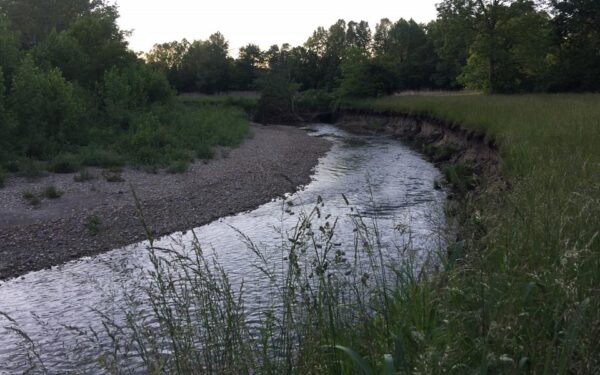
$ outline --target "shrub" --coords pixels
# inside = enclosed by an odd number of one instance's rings
[[[90,173],[87,169],[85,169],[78,172],[80,173],[74,176],[74,181],[77,182],[84,182],[92,180],[94,180],[96,177]]]
[[[43,191],[42,196],[49,199],[57,199],[61,197],[64,193],[64,192],[58,189],[54,186],[49,186]]]
[[[471,166],[464,164],[458,164],[449,166],[444,169],[444,175],[446,180],[458,193],[463,194],[472,189],[476,186],[477,182],[475,174],[473,169]]]
[[[102,174],[106,181],[111,183],[116,182],[123,182],[124,180],[121,174],[120,170],[111,169],[113,170],[104,171]]]
[[[99,167],[103,168],[120,167],[125,164],[123,157],[115,152],[111,150],[105,150],[98,148],[85,148],[81,153],[81,158],[83,165]]]
[[[48,170],[55,173],[73,173],[77,171],[81,168],[81,162],[79,158],[75,155],[71,154],[59,154],[49,163]]]
[[[37,195],[30,191],[25,191],[22,196],[29,204],[35,207],[39,206],[41,204],[41,200],[40,199]]]
[[[44,176],[44,172],[43,163],[38,161],[26,158],[14,163],[9,164],[10,170],[15,172],[18,176],[23,177],[30,179],[36,179]]]
[[[94,215],[87,217],[85,221],[84,226],[89,232],[89,233],[93,235],[97,235],[101,230],[101,221],[99,217]]]
[[[14,114],[17,124],[15,131],[17,146],[24,151],[27,156],[38,158],[50,157],[57,154],[68,144],[78,144],[81,140],[81,128],[78,123],[82,115],[82,106],[74,92],[73,86],[63,78],[60,70],[55,68],[47,72],[41,71],[30,58],[26,58],[16,72],[13,82],[10,97],[11,110]]]
[[[188,170],[189,166],[189,162],[184,160],[178,160],[173,162],[172,162],[167,169],[167,173],[174,174],[180,174],[184,173]]]
[[[6,177],[5,173],[3,169],[0,169],[0,188],[3,188],[5,185],[5,181]]]
[[[211,146],[205,143],[200,143],[196,148],[196,154],[199,159],[212,159],[214,155],[214,152]]]

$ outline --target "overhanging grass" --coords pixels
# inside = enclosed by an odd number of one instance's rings
[[[351,103],[346,107],[427,115],[483,132],[498,143],[502,160],[502,170],[511,187],[507,192],[490,191],[469,199],[465,209],[471,218],[463,227],[466,234],[465,247],[455,265],[449,265],[442,284],[424,283],[419,286],[421,292],[436,296],[425,304],[440,318],[438,322],[423,328],[411,327],[426,339],[420,343],[420,354],[408,359],[411,366],[433,372],[445,370],[460,373],[468,369],[508,373],[528,372],[541,373],[592,373],[600,368],[600,200],[600,95],[466,96],[418,96],[390,97]],[[406,327],[407,316],[398,313],[399,323]],[[397,308],[402,310],[405,303],[416,303],[399,298]]]

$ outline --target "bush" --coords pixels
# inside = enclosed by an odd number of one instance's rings
[[[119,167],[123,166],[125,162],[122,156],[115,152],[111,150],[105,150],[98,148],[84,148],[81,153],[81,158],[83,165],[99,167],[104,168]]]
[[[35,207],[39,206],[41,203],[41,201],[39,197],[35,194],[30,191],[25,191],[22,196],[29,204]]]
[[[200,143],[196,148],[196,156],[200,159],[212,159],[214,155],[214,152],[211,146],[205,143]]]
[[[0,188],[2,188],[6,185],[5,184],[6,175],[3,169],[0,169]]]
[[[123,182],[125,181],[122,176],[120,170],[116,169],[111,169],[113,170],[104,171],[102,174],[106,181],[110,183]]]
[[[90,234],[95,235],[99,234],[101,230],[101,221],[99,217],[94,215],[87,217],[84,226],[89,232]]]
[[[13,81],[10,99],[11,108],[17,122],[15,143],[17,147],[23,150],[26,156],[38,158],[51,157],[62,151],[68,144],[79,144],[82,140],[82,129],[79,124],[83,109],[74,92],[72,84],[66,81],[58,69],[53,69],[46,73],[39,69],[30,58],[26,58],[17,71]]]
[[[84,182],[92,180],[94,180],[96,177],[90,173],[87,169],[80,171],[79,174],[78,174],[74,176],[74,181],[77,182]]]
[[[64,192],[58,189],[54,186],[49,186],[43,191],[42,196],[49,199],[57,199],[61,197],[64,193]]]
[[[73,173],[77,171],[81,168],[81,162],[79,158],[75,155],[71,154],[59,154],[49,163],[48,170],[55,173]]]
[[[328,111],[332,110],[333,105],[334,101],[334,95],[324,90],[313,90],[311,89],[298,93],[295,100],[296,108],[300,110],[323,111]]]
[[[126,149],[131,159],[135,164],[146,165],[156,165],[165,164],[166,155],[165,150],[169,145],[175,148],[177,143],[173,137],[160,123],[158,118],[153,114],[145,114],[136,116],[132,129],[125,145]]]
[[[167,169],[167,173],[174,174],[181,174],[186,172],[189,168],[189,162],[184,160],[179,160],[171,163]]]
[[[13,163],[9,163],[9,170],[13,172],[17,173],[18,176],[23,177],[30,179],[36,179],[44,176],[44,166],[41,162],[27,158]]]

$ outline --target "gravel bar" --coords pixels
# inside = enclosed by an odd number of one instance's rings
[[[74,182],[74,174],[51,174],[35,181],[14,177],[7,179],[5,188],[0,190],[0,281],[60,264],[82,257],[94,255],[146,239],[146,235],[137,216],[131,189],[133,188],[142,205],[145,219],[155,237],[190,229],[232,214],[252,209],[310,182],[314,167],[330,147],[329,141],[311,136],[297,127],[251,125],[251,135],[238,149],[218,149],[216,158],[207,162],[195,162],[185,174],[168,174],[163,171],[154,174],[129,168],[122,169],[123,182],[106,182],[102,170],[91,168],[87,170],[98,178],[85,182]],[[44,199],[37,208],[32,206],[22,197],[25,192],[41,193],[47,186],[54,186],[65,193],[59,199]],[[90,230],[90,221],[98,223]]]

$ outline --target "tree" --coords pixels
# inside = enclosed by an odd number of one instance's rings
[[[488,5],[488,9],[483,9],[483,2],[479,2],[481,22],[485,31],[477,35],[470,48],[470,54],[459,80],[468,87],[485,90],[491,93],[502,92],[527,91],[543,88],[543,81],[547,78],[546,73],[552,55],[549,24],[549,20],[546,14],[537,10],[534,3],[529,1],[516,1],[509,5],[497,2]]]
[[[190,44],[185,38],[181,42],[176,41],[160,44],[155,44],[151,50],[144,56],[149,65],[166,75],[169,81],[176,89],[180,90],[185,89],[186,85],[185,79],[183,76],[183,66],[185,57],[189,50]]]
[[[59,69],[55,68],[46,73],[35,65],[32,58],[26,57],[15,73],[9,102],[10,108],[17,121],[17,126],[15,130],[17,147],[27,156],[38,158],[49,158],[64,150],[68,149],[69,145],[77,144],[81,141],[83,130],[80,126],[80,120],[83,110],[71,84],[65,80]]]
[[[336,91],[337,96],[342,99],[347,98],[353,98],[374,97],[391,93],[395,86],[395,76],[381,64],[365,55],[364,51],[359,48],[352,48],[347,51],[343,62],[341,66],[342,74],[339,87]]]
[[[378,26],[377,39],[375,46],[375,58],[381,66],[390,71],[397,77],[395,86],[400,90],[425,88],[431,86],[431,77],[435,69],[436,56],[432,45],[427,37],[424,26],[418,24],[412,20],[401,19],[391,25],[387,20],[383,20]]]
[[[469,49],[475,39],[476,35],[475,21],[471,4],[472,2],[468,0],[446,0],[437,5],[437,9],[438,15],[436,20],[430,23],[427,27],[428,38],[433,46],[437,57],[436,69],[432,77],[432,82],[438,87],[455,89],[462,87],[457,78],[466,64],[469,53]]]
[[[552,11],[556,15],[552,21],[554,29],[554,40],[559,49],[556,65],[552,75],[554,79],[552,90],[561,90],[596,91],[600,90],[600,26],[600,2],[593,0],[551,0]]]
[[[263,123],[280,123],[297,122],[298,120],[294,105],[295,97],[298,91],[298,84],[290,81],[289,76],[280,71],[275,71],[264,74],[257,82],[261,95],[258,105],[257,112],[255,117],[256,121]]]
[[[101,0],[58,0],[50,1],[28,0],[0,0],[0,13],[5,13],[11,21],[12,24],[19,33],[21,38],[21,42],[24,48],[28,49],[43,41],[53,29],[59,32],[68,28],[80,17],[102,9],[113,8],[112,11],[117,11],[112,7],[107,5]]]
[[[21,57],[21,53],[19,50],[19,43],[17,35],[11,30],[10,21],[0,13],[0,65],[2,65],[5,82],[10,82],[13,73]]]
[[[248,45],[240,48],[238,58],[235,62],[235,84],[239,90],[250,90],[255,88],[255,82],[261,69],[262,69],[264,61],[262,52],[259,46],[254,44],[248,44]]]
[[[349,21],[346,36],[347,46],[351,48],[357,48],[367,54],[371,53],[370,52],[371,44],[371,31],[368,22],[364,21],[361,21],[358,23],[354,21]]]
[[[228,58],[228,43],[220,32],[211,35],[207,41],[196,41],[192,42],[182,60],[182,78],[186,83],[182,89],[184,91],[197,91],[209,94],[229,90],[230,69],[230,62]]]

